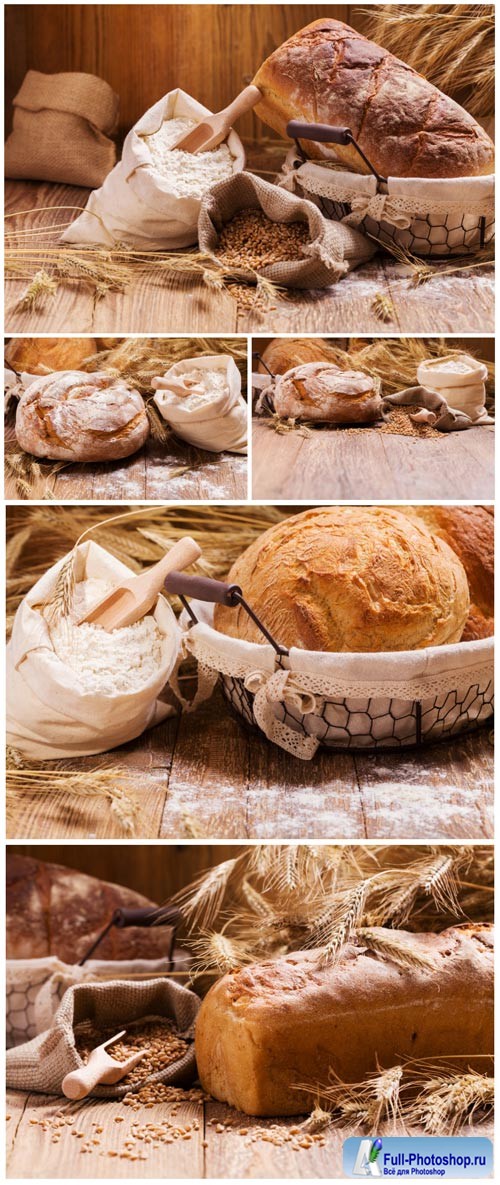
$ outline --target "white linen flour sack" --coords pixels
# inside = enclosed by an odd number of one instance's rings
[[[235,132],[231,131],[225,141],[215,149],[195,154],[172,150],[172,145],[211,112],[181,90],[177,89],[169,93],[145,113],[125,139],[121,160],[107,176],[102,186],[91,194],[85,210],[62,235],[61,242],[112,245],[119,243],[148,250],[175,249],[193,245],[197,240],[197,225],[202,196],[216,183],[243,169],[245,162],[243,145]]]
[[[181,634],[169,603],[160,596],[154,611],[133,625],[109,632],[97,625],[75,623],[125,577],[132,575],[129,568],[92,541],[77,546],[74,567],[75,583],[71,614],[55,616],[50,604],[65,557],[46,572],[20,604],[15,617],[11,641],[7,648],[7,742],[32,759],[44,759],[100,753],[130,741],[171,713],[171,708],[157,700],[176,663]]]
[[[186,359],[173,364],[163,377],[153,378],[151,386],[157,391],[154,399],[163,417],[179,437],[192,444],[209,451],[219,452],[224,451],[247,453],[247,405],[241,394],[241,375],[234,360],[229,354]]]

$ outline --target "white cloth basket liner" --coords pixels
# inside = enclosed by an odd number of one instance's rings
[[[450,179],[388,178],[386,183],[379,183],[373,175],[363,175],[309,161],[304,162],[293,148],[286,156],[280,183],[284,188],[300,193],[325,209],[320,199],[350,207],[343,217],[332,212],[330,216],[377,238],[379,231],[382,241],[387,238],[418,255],[441,255],[480,250],[482,237],[486,243],[494,236],[494,175]]]

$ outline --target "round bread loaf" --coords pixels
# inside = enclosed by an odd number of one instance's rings
[[[423,522],[433,534],[444,540],[455,552],[463,564],[469,584],[470,609],[461,640],[469,641],[492,636],[494,632],[494,517],[493,508],[478,506],[417,506],[404,508],[404,513],[410,518]]]
[[[380,418],[382,402],[377,381],[362,372],[342,369],[332,363],[319,361],[297,366],[277,378],[274,389],[273,399],[275,410],[282,418],[303,419],[341,424],[352,423],[371,423]]]
[[[460,641],[469,610],[469,595],[466,573],[460,560],[447,544],[429,532],[423,523],[413,521],[396,509],[377,507],[317,507],[287,519],[269,529],[247,549],[232,567],[227,580],[241,586],[245,597],[278,643],[308,650],[328,651],[377,652],[410,650]],[[262,634],[241,606],[236,610],[216,605],[214,619],[216,629],[231,636],[262,643]]]
[[[319,361],[330,361],[334,355],[334,349],[322,338],[276,338],[271,340],[262,353],[262,362],[258,363],[258,373],[268,373],[269,369],[273,375],[280,375],[294,367],[305,363]]]
[[[96,352],[96,341],[91,338],[12,338],[8,343],[5,350],[5,360],[18,372],[43,375],[50,371],[76,370],[81,367],[84,361]]]
[[[23,394],[18,404],[15,429],[18,442],[23,449],[39,457],[77,461],[98,461],[124,458],[135,452],[143,445],[149,434],[149,424],[141,395],[123,381],[104,373],[89,374],[77,371],[67,371],[49,375],[34,381]]]

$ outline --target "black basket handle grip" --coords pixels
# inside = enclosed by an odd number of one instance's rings
[[[230,607],[234,607],[238,602],[237,598],[241,596],[241,589],[236,584],[232,585],[203,576],[188,575],[184,572],[172,571],[167,577],[164,585],[167,592],[181,596],[189,596],[199,600],[211,603],[216,603]]]
[[[307,139],[318,142],[334,143],[345,145],[352,142],[352,134],[349,128],[339,127],[329,125],[308,123],[296,120],[292,120],[287,125],[286,131],[288,136],[293,139]]]
[[[118,908],[114,914],[114,923],[119,929],[131,926],[145,928],[161,925],[175,926],[180,924],[183,916],[177,907],[170,905],[164,907]]]

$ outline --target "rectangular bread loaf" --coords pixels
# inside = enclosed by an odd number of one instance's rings
[[[261,66],[253,80],[264,96],[255,111],[264,122],[284,136],[290,119],[349,128],[373,166],[384,177],[452,178],[490,174],[494,172],[494,150],[492,142],[482,127],[458,104],[406,64],[343,22],[326,17],[303,28],[274,51]],[[352,172],[369,172],[353,145],[339,146],[330,144],[328,156],[336,155]],[[326,156],[322,146],[310,141],[302,141],[307,155],[318,158]]]
[[[493,1047],[493,937],[490,925],[466,925],[435,934],[390,933],[411,952],[428,957],[432,966],[401,966],[354,942],[347,945],[336,965],[323,965],[318,951],[300,952],[231,972],[216,983],[204,999],[197,1021],[195,1047],[199,1075],[203,1088],[216,1098],[252,1116],[294,1115],[306,1111],[311,1104],[311,1094],[295,1087],[328,1083],[330,1068],[346,1083],[359,1082],[379,1064],[386,1069],[407,1059],[459,1055],[465,1064],[487,1071]]]

